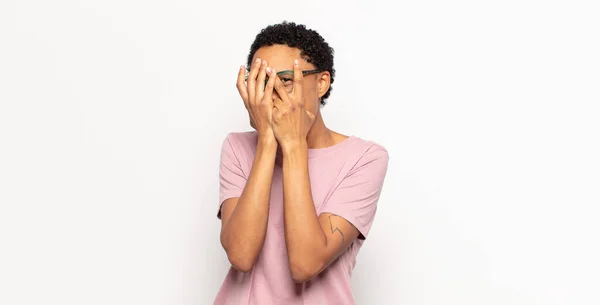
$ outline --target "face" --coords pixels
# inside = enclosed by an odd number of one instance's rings
[[[314,70],[316,67],[301,57],[301,53],[299,49],[290,47],[286,45],[273,45],[258,49],[254,55],[252,62],[258,58],[267,61],[269,67],[276,69],[276,71],[293,70],[293,63],[294,59],[299,59],[300,68],[303,70]],[[318,73],[305,75],[303,79],[303,95],[306,109],[314,114],[320,120],[320,98],[326,93],[329,88],[330,82],[330,75],[328,71]],[[272,95],[276,98],[280,98],[275,90]]]

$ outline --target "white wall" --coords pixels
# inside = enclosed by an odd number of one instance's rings
[[[373,230],[359,255],[353,281],[358,304],[563,305],[600,304],[599,224],[600,184],[600,74],[599,11],[594,1],[298,1],[245,1],[235,2],[100,0],[23,1],[3,0],[0,4],[0,304],[171,305],[211,304],[227,269],[227,261],[218,241],[219,223],[216,216],[220,143],[229,131],[248,130],[247,117],[234,85],[238,66],[244,63],[251,41],[262,27],[285,19],[303,23],[320,32],[336,50],[337,77],[329,104],[323,109],[326,122],[335,130],[377,141],[387,147],[392,158]]]

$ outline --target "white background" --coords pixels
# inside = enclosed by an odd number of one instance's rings
[[[329,103],[322,111],[326,122],[334,130],[376,141],[389,149],[391,160],[374,227],[359,256],[352,283],[358,304],[563,305],[600,304],[599,222],[600,186],[600,12],[593,1],[239,1],[177,1],[89,0],[31,1],[1,0],[0,5],[0,299],[1,305],[138,305],[211,304],[229,266],[218,239],[218,163],[221,143],[227,132],[249,130],[246,113],[235,87],[236,74],[256,34],[266,25],[287,20],[303,23],[321,33],[335,49],[337,76]]]

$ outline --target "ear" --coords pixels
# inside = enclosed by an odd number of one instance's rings
[[[330,75],[329,71],[325,71],[320,73],[320,77],[317,81],[317,85],[318,93],[319,98],[323,97],[326,94],[330,87],[331,81]]]

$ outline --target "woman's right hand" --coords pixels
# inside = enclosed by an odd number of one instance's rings
[[[272,118],[273,102],[272,97],[275,80],[275,78],[270,78],[266,85],[264,85],[267,74],[270,74],[271,70],[267,65],[267,60],[263,61],[257,58],[252,65],[247,80],[245,78],[246,67],[241,66],[238,75],[237,88],[244,102],[244,104],[249,114],[251,126],[258,131],[259,137],[274,137],[272,126]]]

